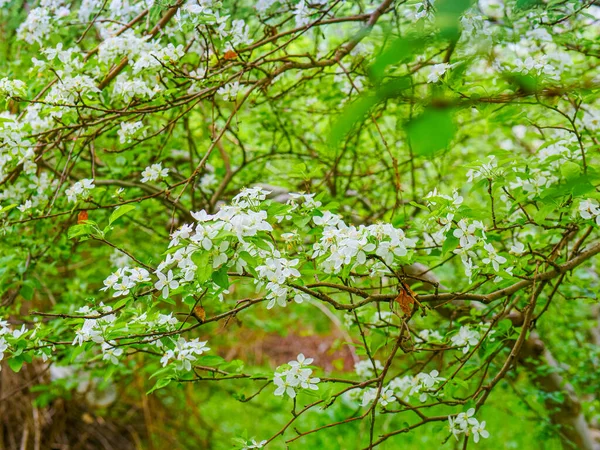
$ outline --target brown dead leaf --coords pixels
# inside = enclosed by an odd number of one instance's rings
[[[77,223],[80,224],[88,220],[88,215],[87,211],[83,210],[79,212],[77,220]]]
[[[406,283],[402,282],[402,286],[398,296],[397,296],[395,300],[399,305],[404,314],[408,316],[412,313],[413,306],[415,302],[415,293],[411,289]]]
[[[236,59],[238,55],[237,54],[236,52],[232,50],[229,50],[224,53],[224,59],[227,60],[232,60]]]
[[[199,305],[198,305],[194,307],[192,314],[198,321],[202,323],[205,321],[206,317],[206,313],[203,307]]]

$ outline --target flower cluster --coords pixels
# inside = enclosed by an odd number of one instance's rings
[[[480,335],[478,331],[472,330],[467,326],[461,326],[458,333],[451,337],[451,344],[459,348],[462,348],[462,351],[465,355],[469,351],[471,346],[475,346],[479,343]]]
[[[169,168],[163,168],[161,163],[157,163],[150,166],[146,167],[142,173],[143,178],[140,180],[144,183],[151,181],[155,181],[160,180],[168,176]]]
[[[107,329],[117,318],[113,312],[111,306],[100,303],[99,307],[99,311],[90,310],[87,306],[77,312],[85,314],[88,316],[99,316],[96,318],[86,318],[81,329],[77,330],[72,345],[82,345],[83,343],[91,340],[96,343],[101,344],[105,341],[104,336]]]
[[[235,101],[239,92],[241,87],[238,82],[234,82],[227,84],[217,90],[217,94],[221,95],[225,101]]]
[[[375,371],[379,372],[379,371],[383,370],[383,366],[379,360],[373,360],[373,362],[370,360],[363,360],[355,363],[354,368],[357,375],[361,378],[367,379],[375,376]]]
[[[436,390],[438,385],[446,379],[439,376],[438,370],[433,370],[429,373],[419,373],[414,376],[407,375],[403,377],[398,377],[391,380],[386,387],[382,387],[379,397],[378,403],[385,407],[389,403],[398,399],[407,402],[414,398],[418,398],[421,402],[425,402],[429,396],[439,396]],[[372,403],[377,397],[377,388],[369,388],[362,393],[361,405],[364,407]]]
[[[192,363],[196,361],[200,355],[210,350],[210,348],[206,347],[207,341],[199,341],[199,337],[188,341],[182,337],[181,337],[174,342],[174,348],[166,351],[161,359],[162,366],[166,366],[170,360],[175,360],[176,364],[176,369],[180,371],[190,371],[192,368]]]
[[[4,95],[10,97],[22,96],[25,94],[25,90],[26,86],[25,83],[19,80],[11,80],[7,78],[0,78],[0,95]]]
[[[579,207],[579,213],[582,218],[586,220],[595,220],[596,224],[600,226],[600,207],[597,201],[593,199],[588,199],[580,202]]]
[[[132,142],[134,137],[138,135],[140,131],[143,127],[143,123],[140,121],[135,122],[121,122],[120,128],[118,131],[119,140],[121,144],[130,143]]]
[[[86,199],[89,195],[91,190],[95,188],[94,180],[90,179],[82,179],[66,190],[65,193],[70,203],[71,202],[76,202],[80,199]]]
[[[342,219],[329,211],[325,211],[323,216],[313,216],[314,225],[323,227],[322,239],[313,245],[313,259],[323,257],[322,268],[327,273],[337,273],[344,266],[364,265],[367,261],[367,256],[378,256],[388,265],[392,265],[396,257],[404,257],[408,255],[409,249],[414,248],[416,244],[416,239],[408,238],[403,230],[395,228],[390,224],[378,224],[367,226],[361,225],[357,227],[350,225],[346,225]]]
[[[307,367],[313,362],[313,358],[306,358],[302,353],[297,356],[297,360],[288,362],[287,367],[282,366],[278,367],[274,375],[273,381],[276,387],[274,394],[276,396],[282,396],[286,394],[291,398],[295,398],[297,394],[298,389],[318,390],[318,384],[321,379],[312,376],[313,370]]]
[[[267,280],[266,287],[268,293],[266,298],[270,300],[266,309],[270,309],[276,304],[285,307],[287,298],[291,288],[284,284],[294,280],[300,277],[300,273],[295,267],[299,261],[298,259],[288,260],[281,257],[270,257],[265,260],[265,264],[255,268],[260,278],[255,281],[261,285]],[[301,303],[309,298],[308,294],[301,292],[295,292],[294,299],[297,303]],[[273,252],[278,255],[280,252]]]
[[[134,268],[124,267],[119,269],[107,277],[104,281],[104,287],[99,290],[104,291],[110,289],[114,289],[113,297],[124,296],[129,294],[130,290],[138,284],[151,281],[149,272],[144,268]]]
[[[489,432],[485,430],[486,422],[484,421],[479,422],[474,416],[475,412],[475,408],[471,408],[466,412],[462,412],[455,416],[448,416],[449,430],[458,441],[459,435],[464,434],[468,436],[472,435],[475,443],[479,442],[480,438],[489,438]]]

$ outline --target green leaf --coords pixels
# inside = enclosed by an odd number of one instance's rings
[[[115,309],[115,310],[121,307],[127,303],[130,299],[130,297],[125,297],[120,300],[113,305],[113,309]]]
[[[217,271],[212,273],[212,280],[220,287],[225,290],[229,288],[229,279],[227,273],[227,267],[223,267]]]
[[[545,205],[536,212],[534,216],[534,221],[538,223],[540,223],[544,221],[552,212],[556,210],[558,206],[552,203]]]
[[[455,237],[452,233],[451,229],[446,236],[447,236],[443,244],[442,249],[442,253],[445,254],[453,250],[457,247],[459,243],[459,239]]]
[[[160,300],[164,302],[172,305],[176,305],[176,303],[173,299],[169,297],[165,298],[161,295]]]
[[[164,378],[157,380],[157,381],[153,387],[145,394],[149,395],[155,391],[163,388],[170,384],[172,380],[169,378]]]
[[[410,60],[414,54],[422,50],[428,40],[423,36],[420,35],[408,38],[403,36],[394,40],[376,59],[370,68],[370,75],[376,80],[380,80],[383,76],[386,68],[390,65],[405,62]]]
[[[427,157],[431,157],[434,153],[447,147],[455,135],[456,127],[454,123],[452,110],[448,109],[442,109],[430,107],[426,110],[422,114],[406,124],[405,129],[415,154]]]
[[[516,9],[525,10],[532,9],[542,4],[542,0],[516,0],[515,7]]]
[[[239,256],[249,265],[253,267],[257,266],[257,261],[255,257],[254,257],[249,253],[245,251],[239,252]]]
[[[410,205],[419,209],[421,209],[429,212],[429,208],[423,205],[421,205],[413,201],[410,201],[409,203]]]
[[[223,358],[219,356],[213,355],[204,355],[199,358],[198,357],[197,363],[201,365],[214,367],[227,363],[227,361]]]
[[[33,287],[28,284],[23,284],[19,292],[19,294],[27,300],[30,301],[33,297],[34,291]]]
[[[210,252],[195,252],[192,256],[192,260],[197,267],[196,278],[198,282],[203,283],[207,281],[210,277],[212,273],[212,266],[210,263]]]
[[[580,165],[571,161],[567,161],[563,163],[562,163],[560,167],[561,174],[566,178],[568,179],[577,176],[579,176],[581,172],[581,168]]]
[[[8,362],[9,367],[15,372],[18,373],[21,369],[23,365],[24,361],[23,356],[18,356],[20,357],[14,357],[9,359]]]
[[[402,77],[391,81],[384,84],[374,92],[362,96],[344,109],[332,127],[329,142],[332,147],[337,146],[350,132],[356,125],[364,120],[370,113],[374,106],[386,99],[399,95],[411,86],[411,80],[407,77]]]
[[[136,209],[136,206],[132,204],[126,204],[116,208],[111,215],[109,219],[109,226],[113,223],[119,218],[124,215],[133,210]]]
[[[10,204],[12,205],[8,205],[0,209],[0,213],[7,212],[16,207],[18,205],[16,204]]]
[[[71,226],[68,230],[68,239],[72,239],[79,236],[86,236],[90,234],[91,233],[90,226],[86,224],[76,224],[78,225]]]
[[[472,5],[472,0],[438,0],[436,3],[436,24],[440,31],[439,33],[440,37],[454,41],[458,40],[460,33],[460,16]]]

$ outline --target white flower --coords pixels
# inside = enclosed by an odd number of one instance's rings
[[[217,94],[221,95],[225,101],[235,101],[240,90],[239,82],[233,82],[225,85],[217,90]]]
[[[121,122],[120,128],[117,133],[121,144],[130,143],[134,140],[133,139],[143,127],[143,123],[140,121],[135,122],[130,123],[126,122]]]
[[[485,249],[488,253],[488,257],[485,258],[481,261],[485,264],[492,264],[494,271],[499,272],[499,265],[507,262],[506,258],[498,254],[497,253],[492,244],[487,243],[483,245]]]
[[[4,337],[0,337],[0,361],[4,359],[4,353],[7,349],[8,351],[8,345]]]
[[[102,337],[102,331],[97,320],[93,319],[86,319],[81,329],[76,332],[76,336],[72,344],[73,345],[77,344],[82,345],[82,343],[91,340],[97,343],[101,343],[105,340]]]
[[[25,83],[19,80],[10,80],[7,78],[2,78],[0,81],[0,94],[10,97],[24,96],[26,87]]]
[[[22,212],[24,212],[30,210],[33,206],[32,202],[28,199],[23,204],[18,206],[17,209]]]
[[[115,341],[110,341],[108,342],[106,341],[102,343],[103,360],[107,360],[116,365],[118,364],[118,357],[124,353],[122,348],[115,347],[116,343]]]
[[[369,388],[365,390],[364,389],[361,404],[363,407],[368,405],[374,401],[377,395],[377,389],[373,388]]]
[[[513,245],[511,247],[509,253],[516,255],[521,255],[524,253],[525,249],[525,245],[522,243],[518,241]]]
[[[591,219],[595,219],[596,224],[600,226],[600,209],[599,205],[597,201],[593,199],[588,199],[580,202],[579,207],[579,212],[582,218],[587,220]]]
[[[490,434],[487,430],[485,430],[486,421],[483,421],[479,423],[472,426],[471,431],[473,435],[474,441],[476,443],[478,443],[480,437],[484,438],[488,438]]]
[[[450,416],[448,416],[448,422],[449,430],[455,438],[457,441],[459,435],[465,432],[459,425],[456,421],[454,417]]]
[[[157,163],[150,166],[146,167],[142,173],[143,179],[142,177],[141,182],[145,183],[149,181],[155,181],[166,178],[170,169],[166,168],[162,168],[162,163]]]
[[[418,334],[418,337],[424,342],[438,341],[442,341],[444,339],[443,338],[439,332],[434,330],[424,329],[425,330],[421,330]]]
[[[395,400],[395,396],[393,390],[389,389],[383,389],[381,392],[380,396],[379,401],[380,404],[385,407],[389,403],[394,401]]]
[[[27,329],[24,324],[23,324],[21,328],[20,329],[16,329],[12,332],[12,336],[17,339],[24,335],[28,330]]]
[[[467,412],[462,412],[457,415],[455,419],[455,423],[462,429],[466,429],[470,426],[478,424],[478,421],[472,416],[476,413],[474,408],[470,408]]]
[[[460,246],[464,248],[470,248],[478,242],[479,238],[474,233],[479,229],[484,227],[479,225],[480,223],[476,221],[470,224],[467,223],[465,219],[461,219],[457,224],[458,228],[453,231],[453,236],[459,239]]]
[[[160,291],[161,289],[163,298],[168,298],[169,294],[169,289],[177,289],[179,286],[179,282],[173,279],[173,274],[172,270],[169,270],[166,277],[161,271],[155,272],[159,280],[155,284],[155,288]]]
[[[150,281],[150,276],[149,271],[143,268],[135,268],[130,270],[130,279],[136,283],[140,283]]]
[[[190,371],[192,368],[192,362],[195,362],[199,356],[205,352],[210,350],[210,348],[206,347],[207,341],[199,341],[199,337],[187,342],[185,338],[181,337],[175,342],[175,348],[171,350],[166,351],[161,359],[161,365],[166,366],[172,358],[176,363],[176,369],[180,371]]]
[[[444,75],[446,71],[452,67],[452,65],[447,63],[442,63],[431,66],[429,76],[428,74],[427,81],[429,83],[433,83],[438,82],[440,78]]]
[[[290,361],[289,364],[293,368],[297,370],[301,369],[306,366],[308,366],[313,363],[313,358],[306,358],[301,352],[297,357],[297,361]]]
[[[463,348],[463,353],[465,354],[469,351],[470,347],[476,345],[479,341],[480,336],[478,332],[470,330],[468,326],[461,326],[459,332],[455,335],[451,337],[451,341],[454,346]]]
[[[249,442],[245,442],[243,447],[242,450],[246,450],[262,448],[265,446],[268,441],[267,440],[263,440],[259,442],[258,442],[254,439],[253,439]]]
[[[129,294],[130,289],[134,287],[135,283],[127,276],[124,276],[121,282],[114,283],[113,288],[115,291],[112,296],[115,297]]]
[[[312,390],[318,390],[318,384],[321,379],[312,376],[312,368],[304,368],[313,362],[313,358],[306,358],[301,352],[298,356],[296,361],[291,361],[287,364],[291,367],[287,370],[275,372],[273,381],[277,388],[273,394],[277,396],[282,396],[286,394],[291,398],[296,397],[296,389],[300,388]]]
[[[283,375],[276,372],[273,380],[277,388],[274,393],[275,396],[282,396],[286,394],[291,398],[296,398],[296,392],[294,388],[300,383],[299,379],[290,374]]]
[[[382,363],[378,360],[373,360],[375,367],[371,361],[367,359],[368,360],[363,360],[355,363],[354,368],[357,375],[362,378],[369,378],[374,377],[375,373],[374,367],[378,371],[378,374],[383,368]]]
[[[302,27],[310,23],[310,12],[308,7],[306,4],[305,0],[302,0],[296,5],[294,14],[295,16],[296,27]]]
[[[70,203],[71,202],[75,202],[82,197],[84,199],[88,197],[91,190],[95,188],[94,181],[93,179],[82,179],[74,184],[72,187],[68,188],[65,192]]]

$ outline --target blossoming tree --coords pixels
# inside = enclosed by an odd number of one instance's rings
[[[135,385],[144,406],[144,431],[135,444],[147,448],[403,448],[504,447],[502,441],[524,448],[537,448],[539,437],[567,448],[597,449],[600,335],[596,263],[600,252],[599,134],[600,126],[600,6],[597,1],[487,0],[223,0],[80,0],[0,0],[0,263],[0,354],[3,382],[12,372],[24,378],[3,400],[30,392],[34,408],[23,412],[17,429],[4,422],[1,441],[8,448],[55,448],[58,437],[41,432],[53,419],[28,419],[75,393],[113,390],[127,396]],[[259,358],[245,343],[288,334],[298,337],[292,356]],[[183,424],[175,442],[160,434],[149,400],[162,409],[191,418],[193,434]],[[534,419],[537,436],[519,436],[507,408]],[[306,334],[324,340],[325,351],[299,345]]]

